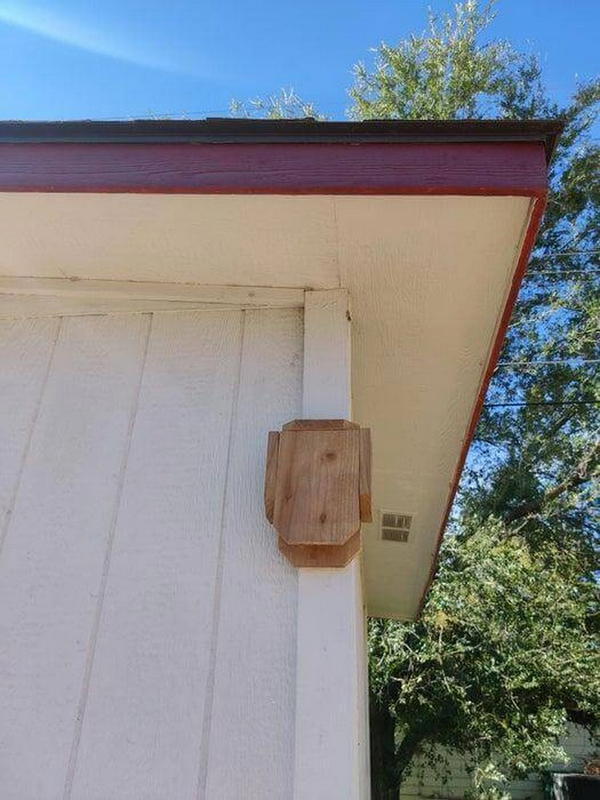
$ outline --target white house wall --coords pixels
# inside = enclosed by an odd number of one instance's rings
[[[262,514],[262,475],[267,431],[300,414],[302,398],[302,317],[299,309],[244,311],[193,311],[1,321],[0,326],[0,493],[3,545],[0,557],[0,767],[3,800],[201,800],[289,799],[293,788],[297,573],[278,553],[274,534]]]

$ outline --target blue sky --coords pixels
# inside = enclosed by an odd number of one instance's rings
[[[173,0],[0,0],[0,118],[26,119],[123,118],[162,115],[197,117],[227,115],[231,98],[244,99],[290,86],[332,118],[342,118],[349,103],[346,91],[351,82],[352,64],[369,56],[369,49],[383,40],[392,42],[424,27],[427,7],[443,10],[452,4],[441,0]],[[567,98],[576,81],[599,73],[600,0],[499,0],[495,33],[540,54],[548,87],[558,100]]]

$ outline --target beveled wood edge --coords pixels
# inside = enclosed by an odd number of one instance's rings
[[[276,490],[276,481],[278,457],[279,441],[280,436],[278,432],[271,430],[268,434],[268,438],[266,462],[265,473],[264,496],[265,514],[269,522],[273,524]]]
[[[329,545],[325,544],[315,545],[290,545],[279,536],[278,541],[279,550],[295,567],[340,568],[347,566],[361,550],[362,542],[360,530],[342,545]]]
[[[359,451],[359,509],[361,522],[365,522],[369,523],[373,521],[372,506],[372,456],[371,433],[369,428],[360,428]]]
[[[360,527],[356,530],[346,533],[345,538],[336,542],[324,541],[312,541],[290,542],[276,529],[280,539],[290,546],[320,547],[324,547],[328,548],[345,546],[357,533],[360,533]]]
[[[336,430],[347,430],[360,428],[359,424],[343,419],[296,419],[287,423],[282,426],[282,430],[289,431],[313,431]]]

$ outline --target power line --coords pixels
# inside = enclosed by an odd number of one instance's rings
[[[172,119],[178,121],[189,119],[192,117],[199,117],[204,118],[216,115],[228,115],[232,112],[230,108],[220,108],[216,109],[167,111],[156,111],[148,110],[138,113],[132,113],[125,115],[115,115],[99,117],[95,116],[94,121],[100,121],[129,122],[133,120],[158,120],[162,118]]]
[[[533,401],[525,401],[507,402],[497,403],[495,402],[489,403],[482,404],[487,407],[499,407],[522,406],[561,406],[574,405],[579,406],[596,405],[600,405],[600,400],[590,400],[586,401],[541,401],[537,402]]]
[[[551,275],[558,276],[576,274],[591,275],[589,276],[600,274],[600,270],[561,270],[557,269],[553,270],[546,270],[532,269],[527,272],[528,275],[539,274]]]
[[[534,253],[534,258],[545,258],[549,259],[556,258],[560,258],[564,256],[581,255],[592,255],[600,253],[600,249],[577,249],[573,250],[557,251],[551,253]]]
[[[541,360],[529,361],[514,361],[498,362],[496,367],[509,367],[532,366],[543,366],[567,364],[574,364],[575,366],[579,366],[583,364],[595,364],[600,363],[600,359],[585,359],[574,356],[570,358],[561,360],[551,360],[545,361]]]

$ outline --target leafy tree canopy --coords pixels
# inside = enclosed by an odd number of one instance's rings
[[[297,94],[293,88],[282,88],[277,93],[264,97],[258,97],[245,101],[233,100],[230,105],[231,112],[234,116],[243,117],[262,117],[270,119],[319,117],[314,105],[310,102],[304,100]]]
[[[525,775],[533,769],[565,757],[558,741],[568,719],[594,727],[600,706],[600,650],[598,646],[600,607],[596,582],[587,575],[585,557],[550,540],[532,550],[522,536],[511,534],[501,522],[491,519],[474,532],[446,537],[440,569],[421,617],[415,623],[395,624],[379,620],[370,623],[370,662],[372,719],[379,736],[372,744],[377,769],[374,775],[378,797],[397,797],[398,780],[417,752],[444,769],[439,746],[461,754],[470,768],[476,788],[483,790],[491,776],[502,782],[505,778]]]

